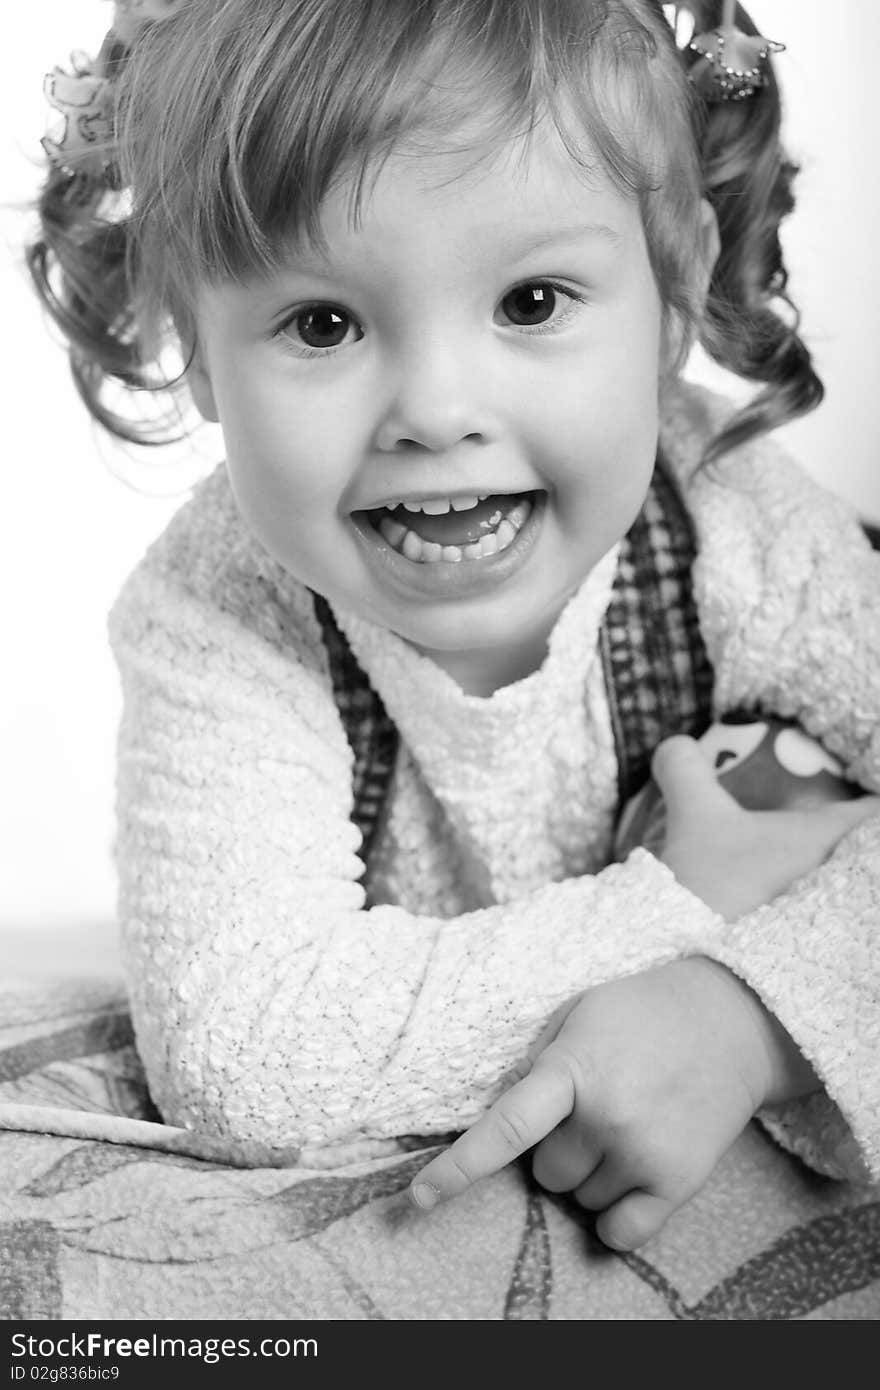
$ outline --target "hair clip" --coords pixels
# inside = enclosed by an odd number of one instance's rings
[[[64,118],[60,129],[45,136],[41,142],[45,152],[54,165],[68,175],[85,175],[113,187],[118,174],[114,160],[113,76],[108,72],[102,54],[94,59],[79,51],[71,54],[71,71],[57,67],[45,77],[43,90],[46,100]],[[115,0],[110,36],[129,48],[141,31],[149,25],[167,18],[179,7],[180,0]]]
[[[111,145],[113,131],[112,98],[109,80],[97,73],[89,56],[81,52],[71,54],[72,73],[57,67],[44,79],[44,94],[48,103],[63,116],[63,126],[56,136],[45,136],[41,142],[51,162],[68,174],[84,173],[94,176],[104,176],[108,166],[107,152]]]
[[[734,24],[736,9],[735,0],[725,0],[721,25],[713,31],[697,35],[688,44],[689,49],[700,56],[690,69],[689,78],[708,101],[739,101],[751,97],[766,81],[765,65],[770,54],[785,51],[785,45],[758,35],[747,35]]]

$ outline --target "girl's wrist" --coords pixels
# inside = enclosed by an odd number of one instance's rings
[[[713,987],[731,1002],[730,1015],[737,1038],[737,1049],[743,1079],[752,1097],[755,1111],[768,1104],[778,1104],[804,1096],[820,1089],[820,1083],[813,1068],[783,1025],[763,1003],[758,995],[727,966],[709,957],[690,957],[682,963],[704,972],[713,982]]]

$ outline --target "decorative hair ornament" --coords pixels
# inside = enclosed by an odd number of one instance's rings
[[[106,181],[111,187],[115,181],[113,106],[112,82],[106,57],[117,43],[129,48],[144,27],[167,18],[179,7],[181,0],[115,0],[110,31],[100,54],[94,59],[79,51],[71,55],[71,72],[57,67],[44,79],[44,94],[48,102],[63,118],[60,130],[42,140],[43,149],[54,164],[68,174],[81,174]]]
[[[688,48],[699,56],[688,73],[691,81],[708,102],[739,101],[752,97],[766,82],[766,64],[770,54],[785,51],[785,45],[758,35],[746,35],[735,24],[737,0],[724,0],[721,24],[716,30],[696,35],[689,41]]]
[[[81,173],[93,177],[107,177],[112,163],[110,152],[113,137],[112,94],[109,81],[98,71],[98,64],[82,51],[71,54],[72,71],[67,72],[58,66],[44,78],[43,90],[46,101],[63,116],[63,124],[58,132],[42,139],[43,149],[53,163],[68,174]]]

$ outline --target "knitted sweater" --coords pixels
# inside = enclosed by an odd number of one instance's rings
[[[599,564],[562,610],[541,669],[485,699],[465,695],[451,677],[395,635],[343,610],[335,617],[400,732],[400,749],[385,821],[371,860],[373,906],[366,909],[352,808],[351,753],[332,694],[327,660],[310,593],[276,563],[244,528],[221,467],[199,487],[129,577],[110,615],[110,635],[125,690],[117,775],[117,859],[123,951],[137,1040],[154,1098],[167,1122],[269,1144],[380,1152],[393,1136],[450,1132],[470,1125],[498,1096],[555,1008],[576,994],[607,979],[701,952],[727,964],[755,989],[813,1064],[826,1090],[762,1115],[778,1139],[827,1172],[880,1175],[880,817],[850,833],[827,862],[773,903],[727,925],[643,849],[608,867],[616,801],[616,759],[596,639],[614,575],[615,551]],[[716,710],[755,705],[801,720],[866,788],[880,789],[880,563],[844,504],[818,487],[766,439],[730,453],[711,469],[697,469],[703,444],[730,406],[693,386],[680,386],[665,406],[661,444],[680,481],[699,541],[693,582],[703,635],[715,672]]]

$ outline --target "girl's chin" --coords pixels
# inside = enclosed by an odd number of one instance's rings
[[[490,696],[497,690],[528,677],[540,668],[547,654],[547,641],[552,625],[540,638],[526,643],[521,640],[454,650],[418,648],[423,655],[444,671],[456,682],[465,694],[485,698]]]
[[[546,656],[549,638],[566,601],[566,596],[549,603],[539,603],[539,595],[532,589],[519,589],[508,597],[500,591],[473,605],[425,605],[420,613],[409,606],[402,612],[399,605],[375,612],[371,620],[390,630],[453,678],[466,694],[487,697],[500,687],[519,681],[540,668]]]

